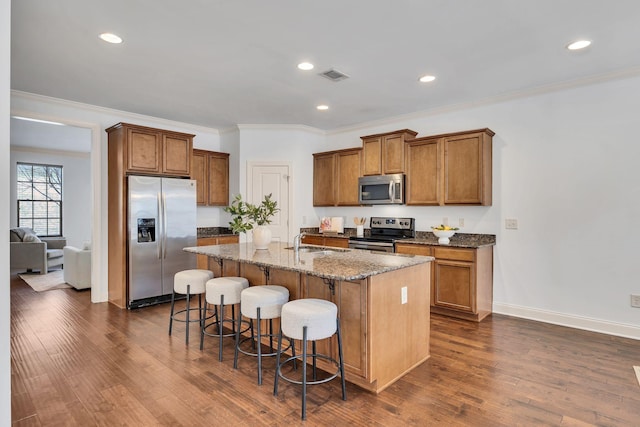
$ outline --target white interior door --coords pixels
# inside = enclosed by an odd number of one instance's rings
[[[271,194],[273,200],[277,201],[277,205],[280,210],[276,214],[272,219],[271,224],[268,225],[272,232],[272,242],[289,242],[289,217],[290,213],[289,204],[289,187],[290,165],[287,163],[280,163],[250,162],[247,169],[248,173],[248,184],[247,199],[254,204],[259,204],[263,200],[265,196]]]

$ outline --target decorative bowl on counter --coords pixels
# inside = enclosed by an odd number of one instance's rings
[[[450,237],[452,237],[459,228],[441,225],[437,227],[431,227],[433,232],[435,236],[439,238],[438,243],[441,244],[450,244]]]

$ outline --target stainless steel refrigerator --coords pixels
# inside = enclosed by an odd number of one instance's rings
[[[169,300],[172,291],[174,274],[179,271],[196,267],[196,258],[194,254],[183,251],[184,247],[196,246],[196,185],[194,180],[143,176],[128,176],[128,276],[129,281],[128,298],[128,307],[135,308]]]

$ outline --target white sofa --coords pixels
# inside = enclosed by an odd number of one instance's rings
[[[77,289],[86,289],[91,287],[91,249],[81,249],[71,246],[66,246],[63,248],[64,256],[64,263],[63,276],[65,282]]]

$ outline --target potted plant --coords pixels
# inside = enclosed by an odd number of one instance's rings
[[[280,210],[277,206],[277,201],[272,200],[272,194],[266,195],[260,204],[256,205],[243,201],[241,194],[237,194],[229,207],[224,207],[224,211],[232,215],[232,220],[228,223],[233,233],[245,233],[250,230],[253,230],[253,241],[255,249],[267,249],[268,245],[271,241],[271,230],[266,225],[271,223],[272,217]]]

